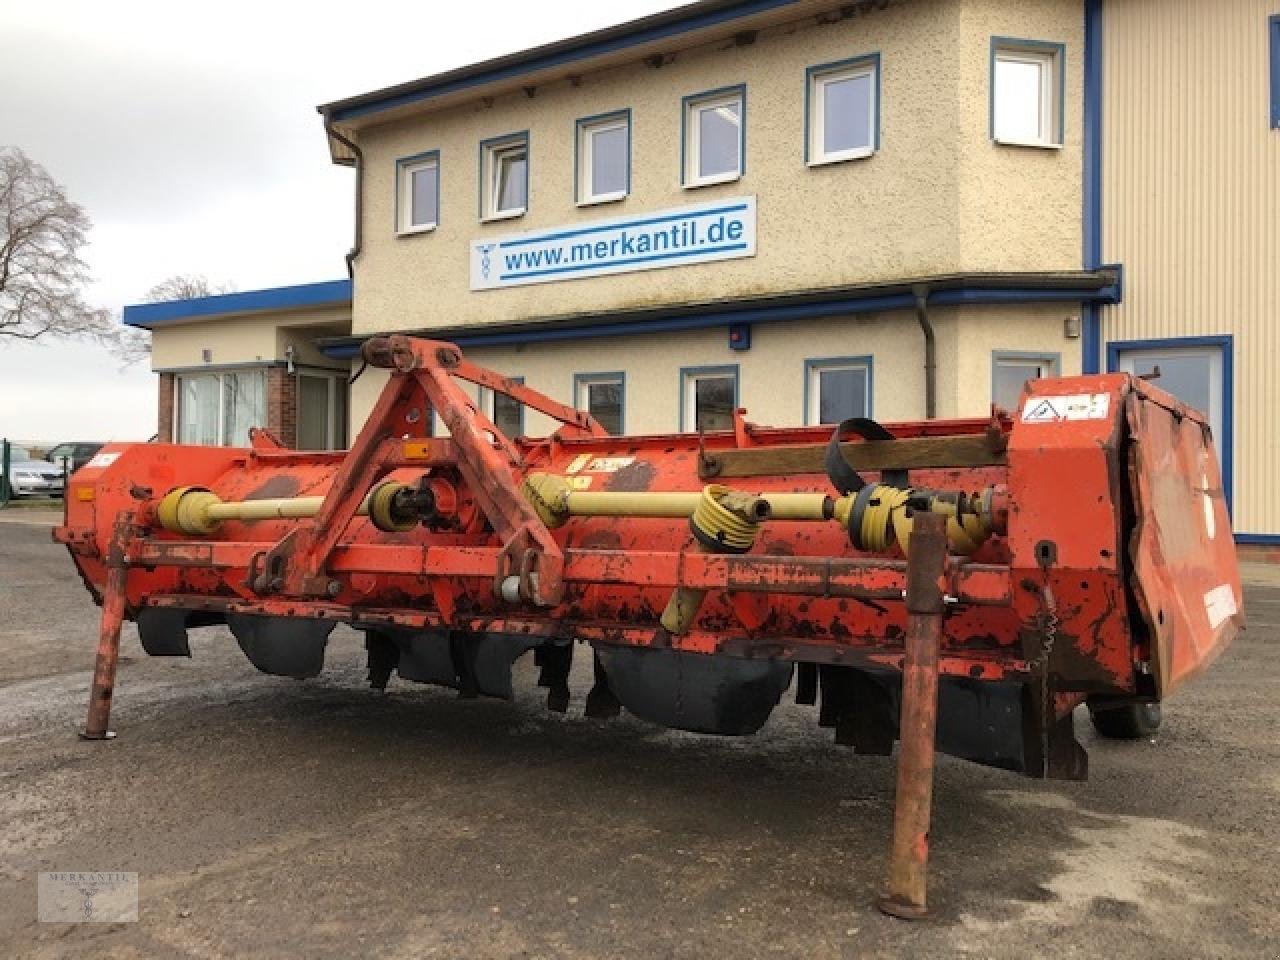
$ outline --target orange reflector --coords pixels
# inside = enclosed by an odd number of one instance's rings
[[[431,446],[430,441],[424,440],[412,440],[408,441],[404,441],[402,447],[402,454],[405,459],[413,460],[416,459],[429,459],[431,454]]]
[[[95,492],[93,487],[83,486],[76,489],[76,499],[82,502],[92,502],[95,497]]]

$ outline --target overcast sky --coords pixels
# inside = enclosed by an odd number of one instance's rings
[[[86,256],[95,277],[89,301],[115,309],[137,301],[156,283],[177,273],[196,273],[241,290],[341,278],[351,238],[353,173],[331,165],[315,105],[681,5],[659,0],[550,0],[540,3],[493,0],[483,6],[440,2],[233,0],[201,5],[163,0],[0,0],[0,144],[18,146],[53,175],[94,220]],[[155,377],[141,365],[122,371],[115,360],[90,347],[63,343],[23,346],[0,344],[0,435],[22,442],[148,438],[155,430]]]

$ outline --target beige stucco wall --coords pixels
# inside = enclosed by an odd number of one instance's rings
[[[754,45],[723,43],[683,52],[661,69],[635,64],[540,85],[532,99],[521,92],[369,128],[358,134],[365,157],[363,253],[358,261],[353,325],[355,333],[511,321],[970,271],[1078,269],[1081,262],[1079,112],[1083,17],[1079,0],[901,0],[887,8],[830,24],[803,22],[762,31]],[[576,224],[739,195],[758,197],[758,252],[754,258],[473,293],[469,291],[469,242],[542,227]],[[998,146],[988,139],[990,36],[1011,35],[1066,43],[1066,147],[1060,151]],[[882,56],[881,149],[872,158],[815,168],[804,166],[805,67],[875,52]],[[746,173],[739,182],[685,191],[680,185],[681,96],[736,83],[746,83]],[[632,194],[622,202],[578,209],[573,194],[575,119],[623,108],[632,109]],[[530,135],[530,211],[522,218],[491,224],[478,223],[478,142],[522,129]],[[394,232],[395,160],[430,150],[441,151],[441,214],[439,228],[430,233],[397,238]]]
[[[314,337],[343,335],[350,331],[350,308],[338,307],[264,313],[235,317],[212,317],[184,322],[160,324],[152,332],[152,370],[172,370],[206,365],[201,352],[206,349],[213,351],[209,366],[285,360],[287,346],[294,345],[294,361],[300,365],[334,367],[342,366],[323,356],[314,346]]]
[[[1237,532],[1280,533],[1280,440],[1275,411],[1280,408],[1280,379],[1273,368],[1280,353],[1280,131],[1269,129],[1267,17],[1280,13],[1279,0],[1109,0],[1104,4],[1103,259],[1125,265],[1125,301],[1101,311],[1104,342],[1205,335],[1232,335],[1234,351],[1234,525]]]
[[[897,311],[870,316],[755,325],[749,351],[731,351],[725,328],[652,336],[594,338],[579,341],[467,350],[467,358],[506,374],[524,377],[526,384],[562,402],[572,403],[575,373],[626,372],[625,431],[632,434],[678,430],[681,367],[738,364],[740,401],[755,423],[784,426],[803,423],[805,359],[870,355],[873,359],[872,416],[887,422],[924,417],[923,339],[913,313]],[[1063,339],[1063,319],[1079,310],[1072,305],[1039,305],[1030,307],[949,307],[930,310],[938,334],[938,413],[942,417],[986,415],[990,407],[992,351],[1003,350],[1060,354],[1064,374],[1079,373],[1079,341]],[[385,372],[369,369],[352,388],[353,433],[362,424],[386,380]],[[530,435],[543,435],[555,427],[549,419],[528,411],[525,428]]]

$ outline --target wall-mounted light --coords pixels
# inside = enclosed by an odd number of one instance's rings
[[[212,362],[213,358],[213,351],[209,348],[203,348],[201,351],[202,362],[207,364]]]
[[[1081,336],[1081,318],[1077,315],[1072,315],[1064,318],[1063,325],[1063,334],[1066,339],[1079,339]]]
[[[286,346],[285,354],[287,374],[292,375],[295,371],[295,346],[291,343]]]

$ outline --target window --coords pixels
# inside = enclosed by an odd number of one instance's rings
[[[437,226],[439,218],[439,155],[437,151],[397,161],[398,180],[397,185],[397,232],[402,235],[429,231]]]
[[[1006,411],[1013,412],[1018,409],[1025,384],[1030,380],[1058,375],[1059,361],[1057,355],[1043,355],[995,352],[992,357],[992,402]]]
[[[481,219],[494,220],[515,217],[525,214],[528,202],[528,135],[521,133],[481,142]]]
[[[178,375],[175,387],[178,401],[177,442],[186,444],[240,446],[248,445],[248,428],[266,425],[266,375],[264,370]]]
[[[806,72],[806,163],[815,165],[868,157],[878,148],[879,55],[810,68]]]
[[[992,38],[991,105],[991,135],[998,143],[1048,147],[1061,146],[1063,137],[1063,105],[1065,48],[1061,44],[1001,38]]]
[[[1270,86],[1271,128],[1280,130],[1280,14],[1269,17],[1270,63]]]
[[[302,450],[332,450],[346,448],[347,404],[347,375],[304,372],[298,375],[297,443],[296,448]]]
[[[1231,348],[1226,338],[1209,343],[1166,341],[1140,345],[1110,344],[1111,367],[1120,371],[1146,377],[1154,384],[1207,416],[1225,469],[1229,453],[1225,450],[1224,425],[1227,373],[1223,366]]]
[[[684,98],[684,124],[682,144],[684,169],[682,182],[685,187],[695,187],[732,181],[740,178],[744,169],[745,135],[745,86],[740,86]]]
[[[524,433],[524,405],[505,394],[495,392],[487,388],[481,388],[481,405],[484,413],[507,438],[514,439]],[[524,377],[511,377],[516,383],[524,383]]]
[[[610,435],[621,435],[624,431],[625,373],[611,373],[575,374],[575,405],[591,414]]]
[[[734,366],[692,368],[681,370],[681,430],[705,432],[732,430],[734,413],[738,400],[738,367]]]
[[[630,172],[630,111],[624,111],[611,115],[579,120],[577,126],[577,202],[581,205],[609,202],[625,198],[629,192]]]
[[[805,364],[805,423],[810,424],[835,424],[852,417],[869,417],[871,413],[871,379],[872,361],[870,357],[807,360]]]

